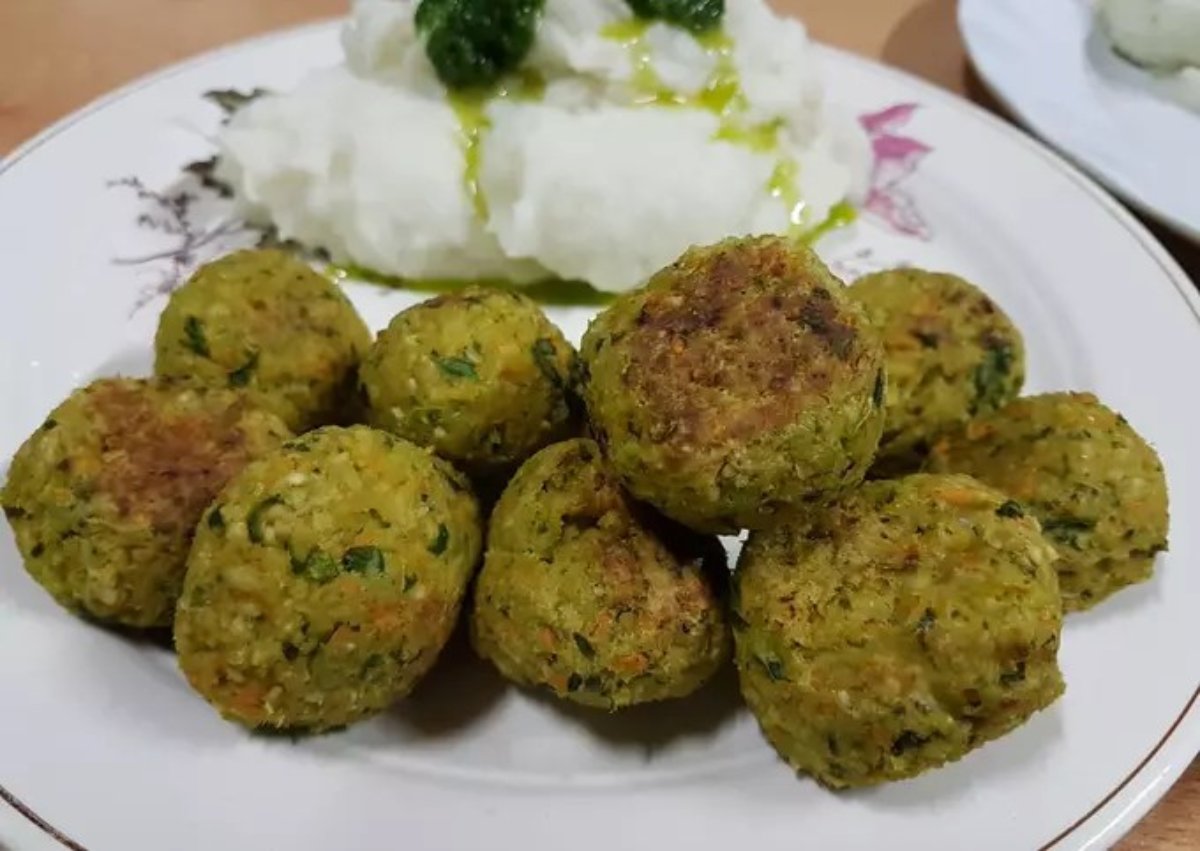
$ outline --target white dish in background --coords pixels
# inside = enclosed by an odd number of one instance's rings
[[[959,0],[959,25],[972,61],[990,90],[1025,124],[1136,207],[1191,238],[1200,241],[1200,170],[1195,166],[1200,144],[1200,115],[1179,101],[1178,81],[1158,77],[1118,56],[1096,21],[1091,0]]]
[[[1167,469],[1175,524],[1154,580],[1067,622],[1060,659],[1069,687],[1064,699],[1011,735],[938,772],[872,790],[835,795],[795,776],[775,758],[726,681],[691,699],[612,716],[570,711],[505,686],[467,651],[454,649],[408,702],[347,732],[294,742],[257,737],[221,720],[185,683],[168,652],[100,630],[64,613],[24,574],[7,528],[0,532],[0,682],[4,682],[0,783],[13,798],[77,844],[91,849],[346,848],[527,848],[728,847],[953,849],[1086,848],[1111,843],[1152,806],[1200,749],[1197,657],[1200,541],[1200,465],[1194,463],[1200,404],[1181,365],[1200,363],[1200,300],[1180,269],[1138,223],[1089,181],[1024,135],[958,99],[898,72],[834,51],[820,51],[831,95],[864,116],[878,156],[868,214],[853,229],[828,236],[818,248],[845,277],[906,262],[957,271],[987,288],[1023,330],[1029,347],[1030,390],[1091,389],[1120,411],[1159,449]],[[288,87],[307,70],[339,59],[335,25],[319,25],[228,48],[147,78],[49,129],[0,167],[0,246],[7,282],[0,296],[0,457],[6,458],[70,389],[102,373],[147,371],[161,297],[193,263],[246,239],[210,194],[179,209],[155,205],[155,197],[177,196],[180,166],[207,156],[218,113],[199,96],[214,88]],[[349,292],[374,329],[419,296],[352,283]],[[593,308],[548,310],[577,341]]]

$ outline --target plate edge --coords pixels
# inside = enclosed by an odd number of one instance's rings
[[[243,37],[231,42],[152,69],[113,89],[101,94],[51,123],[23,141],[8,154],[0,159],[0,175],[4,174],[48,141],[82,120],[149,86],[231,53],[257,45],[265,44],[340,24],[346,18],[342,17],[322,19],[294,26]]]
[[[1125,230],[1130,234],[1166,274],[1200,324],[1200,293],[1189,275],[1148,228],[1118,201],[1116,197],[1093,177],[1047,143],[963,97],[899,68],[879,63],[842,49],[820,45],[821,50],[875,70],[882,69],[905,80],[917,89],[950,106],[972,116],[1021,145],[1059,171],[1098,203]],[[1159,778],[1169,780],[1160,790],[1141,797],[1116,813],[1100,828],[1093,840],[1111,831],[1114,842],[1127,833],[1162,799],[1200,752],[1200,722],[1196,710],[1200,702],[1200,686],[1197,686],[1162,738],[1119,784],[1081,817],[1038,850],[1045,851],[1059,845],[1073,833],[1112,806],[1114,802],[1161,752],[1171,738],[1185,731],[1192,731],[1191,742],[1184,747],[1193,752],[1189,760],[1168,768]],[[960,10],[970,0],[960,0]]]
[[[1200,295],[1188,274],[1152,233],[1114,198],[1096,179],[1053,147],[961,96],[906,71],[814,40],[813,44],[819,54],[830,54],[871,71],[898,78],[944,105],[969,115],[1043,159],[1052,168],[1057,169],[1106,210],[1118,225],[1131,234],[1168,277],[1200,324]],[[226,54],[337,25],[344,18],[336,17],[250,36],[144,73],[118,88],[100,96],[41,130],[0,161],[0,177],[53,138],[93,114],[153,84],[219,58]],[[1200,692],[1199,686],[1158,744],[1109,795],[1041,849],[1051,848],[1108,808],[1177,733],[1197,725],[1195,710]],[[1160,793],[1146,795],[1115,815],[1096,836],[1115,829],[1114,841],[1128,831],[1164,795],[1188,766],[1189,762],[1168,768],[1160,777],[1170,779]],[[73,851],[86,851],[85,847],[57,830],[0,784],[0,798],[52,838]],[[959,0],[960,30],[962,11],[970,0]],[[998,100],[1011,109],[1007,99],[997,93]],[[1200,749],[1200,742],[1192,742],[1192,749]],[[985,85],[992,86],[981,71]],[[1012,112],[1026,120],[1018,109]]]
[[[1089,163],[1084,157],[1071,154],[1066,148],[1043,135],[1039,125],[1026,110],[1022,109],[988,71],[978,57],[981,52],[975,46],[976,42],[971,34],[974,28],[967,26],[966,21],[981,0],[958,0],[957,25],[965,46],[971,66],[976,71],[980,81],[1005,110],[1031,134],[1037,133],[1039,142],[1051,148],[1057,154],[1120,197],[1123,201],[1147,217],[1154,219],[1180,236],[1192,242],[1200,243],[1200,226],[1194,226],[1175,215],[1155,208],[1148,202],[1139,198],[1134,188],[1121,181],[1106,177],[1100,168]],[[1000,0],[982,0],[982,2],[1000,2]]]

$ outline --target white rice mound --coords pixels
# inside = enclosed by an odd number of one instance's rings
[[[1189,66],[1200,66],[1200,0],[1098,0],[1097,11],[1100,22],[1119,51],[1140,65],[1163,70],[1177,71]]]
[[[777,18],[762,0],[728,0],[723,30],[733,41],[733,60],[748,101],[745,123],[781,122],[781,151],[767,154],[714,138],[719,120],[706,110],[639,106],[631,82],[634,64],[626,46],[602,35],[604,28],[632,17],[625,0],[547,0],[534,49],[523,65],[540,73],[548,83],[541,101],[493,100],[487,108],[491,126],[482,137],[480,182],[489,214],[481,221],[465,187],[462,132],[412,24],[416,0],[358,0],[343,33],[346,66],[313,74],[290,93],[262,98],[236,114],[219,136],[220,177],[228,181],[248,218],[277,226],[281,236],[329,251],[335,261],[406,278],[502,278],[522,282],[553,276],[587,281],[600,289],[619,292],[639,285],[690,246],[744,234],[788,231],[790,210],[767,189],[782,154],[797,162],[803,226],[818,225],[838,201],[862,197],[870,170],[869,146],[856,122],[826,106],[806,31],[794,20]],[[717,60],[681,30],[657,23],[646,33],[655,72],[673,90],[686,94],[703,90]]]
[[[1099,23],[1117,51],[1130,60],[1158,74],[1164,84],[1164,91],[1195,111],[1200,111],[1200,0],[1097,0],[1096,9]]]

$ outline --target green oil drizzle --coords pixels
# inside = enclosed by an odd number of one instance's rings
[[[812,245],[831,232],[852,225],[857,219],[857,211],[849,201],[842,200],[832,206],[823,220],[815,224],[809,224],[806,202],[800,197],[797,180],[799,166],[792,157],[780,157],[769,181],[768,189],[772,197],[778,198],[788,212],[788,236],[807,245]]]
[[[486,114],[488,98],[476,93],[456,93],[449,93],[449,101],[457,119],[459,128],[459,139],[464,158],[463,185],[477,218],[485,222],[489,216],[487,201],[480,184],[481,154],[482,137],[492,124]]]
[[[638,105],[674,107],[685,105],[680,95],[669,88],[658,74],[653,65],[650,46],[645,38],[651,23],[645,19],[634,18],[610,24],[601,30],[601,36],[624,46],[628,52],[632,68],[631,86],[634,91],[635,101]]]
[[[743,125],[730,120],[724,120],[715,135],[715,139],[742,146],[759,153],[772,153],[777,151],[779,146],[779,132],[782,128],[782,119],[777,119],[772,121],[751,125]]]
[[[546,85],[544,78],[534,70],[521,69],[507,77],[497,86],[486,89],[447,92],[447,97],[458,123],[460,145],[464,154],[463,187],[478,221],[486,222],[490,215],[486,195],[481,185],[482,143],[492,125],[487,112],[489,105],[496,100],[538,101],[543,97]],[[352,279],[388,287],[434,294],[452,292],[470,285],[478,285],[522,293],[544,304],[563,306],[607,304],[613,297],[582,282],[548,279],[523,286],[502,279],[412,279],[389,275],[355,265],[338,266],[330,265],[327,272],[336,280]]]
[[[799,165],[792,157],[779,157],[768,181],[767,189],[771,197],[778,199],[787,211],[790,235],[799,237],[799,231],[803,229],[804,221],[805,204],[800,195],[798,184]]]
[[[478,221],[485,222],[489,219],[488,204],[480,182],[483,139],[492,126],[486,108],[493,100],[506,99],[525,101],[536,101],[542,98],[546,85],[544,78],[534,70],[522,69],[511,75],[494,88],[448,92],[447,97],[458,122],[460,143],[464,158],[463,185]]]
[[[447,97],[458,124],[460,145],[463,153],[463,188],[479,221],[486,222],[489,217],[488,201],[481,185],[482,144],[492,125],[487,112],[489,105],[496,100],[538,101],[543,97],[546,86],[544,78],[534,70],[521,69],[505,78],[498,86],[484,89],[447,92]],[[603,292],[582,281],[549,278],[526,285],[519,285],[504,279],[407,278],[390,275],[354,264],[340,265],[328,264],[325,274],[337,281],[353,280],[392,288],[432,294],[448,293],[474,285],[521,293],[543,304],[554,306],[604,306],[613,300],[613,294]]]
[[[696,41],[715,61],[714,68],[704,86],[694,99],[695,105],[727,120],[747,110],[749,103],[743,89],[733,55],[733,42],[722,30],[715,29],[694,37]]]
[[[733,55],[733,41],[718,27],[692,37],[714,60],[714,67],[702,89],[694,94],[679,93],[667,86],[653,67],[652,53],[647,37],[651,22],[636,17],[609,25],[601,31],[601,36],[622,44],[627,49],[633,70],[630,83],[637,105],[701,109],[718,117],[719,123],[714,139],[743,147],[758,153],[775,155],[777,161],[765,188],[769,195],[780,200],[787,212],[790,237],[811,244],[830,231],[847,226],[855,220],[854,208],[845,200],[834,206],[825,220],[811,227],[806,220],[806,207],[799,190],[799,163],[780,152],[780,136],[784,122],[780,119],[755,124],[745,120],[749,105]]]
[[[790,237],[811,244],[830,232],[855,222],[856,212],[847,201],[838,202],[822,222],[809,227],[799,189],[799,163],[780,153],[781,118],[756,124],[745,121],[749,106],[734,59],[732,39],[718,27],[692,36],[714,60],[714,67],[703,87],[694,94],[681,93],[668,86],[655,69],[647,34],[652,22],[637,17],[607,25],[601,35],[626,47],[632,67],[631,85],[636,105],[704,110],[720,119],[713,138],[760,153],[776,155],[777,161],[765,188],[771,197],[778,198],[788,212]],[[463,187],[478,220],[485,223],[489,217],[488,201],[481,185],[482,144],[492,125],[487,113],[490,102],[500,99],[540,101],[547,83],[536,71],[520,69],[489,89],[448,92],[447,97],[457,120],[463,157]],[[554,306],[602,306],[611,302],[614,295],[597,290],[586,282],[549,278],[523,286],[504,279],[414,279],[392,276],[353,264],[327,266],[327,273],[336,280],[353,280],[423,293],[441,294],[476,285],[521,293],[541,303]]]
[[[522,294],[548,306],[603,306],[613,301],[614,294],[597,290],[586,282],[549,278],[524,285],[519,285],[505,279],[409,278],[394,276],[353,264],[341,265],[331,264],[326,267],[326,274],[338,283],[350,280],[421,293],[438,294],[453,292],[469,286],[481,286]]]
[[[807,244],[813,244],[830,232],[849,226],[857,220],[858,214],[853,205],[843,200],[833,206],[824,220],[803,232],[801,239]]]
[[[701,109],[722,117],[736,110],[745,111],[747,103],[733,58],[733,42],[727,35],[718,29],[693,36],[697,43],[716,60],[714,68],[703,88],[695,94],[687,94],[676,91],[666,84],[653,66],[651,47],[646,37],[652,22],[637,17],[608,25],[601,30],[601,36],[625,46],[633,69],[630,82],[636,104],[645,106],[676,107]]]
[[[611,23],[600,30],[601,37],[629,46],[643,40],[650,27],[650,21],[636,17]]]

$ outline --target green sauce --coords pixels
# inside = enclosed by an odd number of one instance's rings
[[[635,17],[606,26],[601,35],[626,47],[632,67],[631,85],[636,105],[704,110],[720,119],[713,138],[765,154],[775,155],[778,160],[765,189],[771,196],[779,199],[788,212],[790,236],[810,244],[831,231],[849,225],[857,216],[849,202],[837,203],[823,222],[808,227],[798,181],[800,164],[780,152],[781,118],[755,125],[746,121],[749,105],[733,56],[733,41],[718,26],[691,36],[715,61],[705,85],[693,95],[675,91],[664,82],[654,67],[647,34],[653,22]],[[462,184],[480,223],[489,220],[488,202],[481,185],[482,143],[492,124],[486,110],[496,98],[538,102],[543,96],[547,83],[536,71],[518,69],[490,88],[448,91],[448,99],[457,119],[464,164]],[[337,280],[352,279],[389,287],[428,293],[448,293],[472,284],[519,292],[544,304],[560,306],[601,306],[610,302],[614,295],[597,290],[585,282],[549,278],[523,287],[501,279],[409,279],[392,276],[354,265],[328,266],[328,273]]]
[[[653,67],[651,47],[646,37],[652,21],[633,18],[607,25],[601,32],[602,37],[619,43],[627,49],[632,68],[630,85],[634,93],[634,100],[637,105],[702,109],[719,116],[747,108],[732,54],[732,41],[719,29],[692,36],[715,60],[715,67],[704,87],[696,94],[687,94],[676,91],[666,84]]]
[[[492,125],[486,111],[490,103],[498,99],[537,101],[543,97],[546,85],[544,78],[534,70],[519,69],[492,88],[448,91],[447,97],[457,119],[464,161],[463,186],[479,221],[486,222],[489,216],[488,203],[480,182],[482,142]],[[328,264],[326,274],[336,281],[354,280],[392,288],[434,294],[451,292],[473,285],[485,286],[523,294],[543,304],[554,306],[604,306],[613,300],[614,294],[599,291],[586,282],[549,278],[526,285],[519,285],[503,279],[413,279],[393,276],[353,264],[344,265]]]
[[[722,30],[715,29],[695,37],[696,42],[715,60],[714,68],[703,89],[692,99],[695,105],[727,120],[748,109],[748,101],[742,88],[740,78],[733,56],[733,42]]]
[[[755,125],[741,125],[732,121],[725,121],[714,135],[715,139],[732,143],[760,153],[773,153],[778,151],[779,145],[778,137],[782,124],[782,120],[776,120]]]
[[[468,93],[451,92],[448,97],[451,106],[458,120],[460,141],[464,157],[463,186],[473,206],[476,218],[481,221],[487,221],[489,214],[486,197],[480,185],[481,151],[482,136],[492,126],[486,114],[486,107],[489,97],[474,92]]]
[[[857,210],[847,201],[843,200],[832,206],[824,219],[814,225],[809,223],[805,203],[798,192],[797,183],[798,164],[790,156],[779,159],[768,185],[769,193],[780,200],[788,212],[789,225],[788,232],[789,237],[811,246],[829,233],[851,225],[857,220]]]
[[[548,306],[603,306],[615,299],[615,294],[599,291],[586,282],[551,278],[525,285],[519,285],[504,279],[412,279],[393,276],[353,264],[342,265],[328,264],[325,273],[336,282],[351,280],[422,293],[438,294],[452,292],[474,285],[520,293]]]
[[[807,244],[811,245],[830,232],[851,225],[857,220],[858,214],[856,209],[847,201],[841,201],[834,205],[825,219],[821,222],[803,232],[800,238]]]
[[[648,20],[635,17],[610,24],[603,28],[600,33],[602,37],[628,45],[643,39],[652,22]]]
[[[799,163],[780,152],[780,132],[783,126],[782,118],[753,125],[745,120],[749,105],[733,56],[733,41],[718,27],[693,36],[696,41],[714,60],[714,67],[703,88],[695,94],[686,94],[675,91],[665,84],[654,68],[647,34],[652,22],[637,17],[607,26],[602,32],[602,36],[626,46],[634,72],[630,81],[638,105],[700,109],[717,116],[720,122],[713,138],[743,147],[758,153],[776,155],[777,161],[765,188],[769,195],[780,200],[788,213],[789,235],[810,244],[832,230],[849,225],[855,218],[853,207],[845,200],[832,208],[826,220],[810,227],[806,220],[804,203],[799,190]]]
[[[632,67],[631,85],[637,105],[645,105],[673,107],[686,105],[686,101],[667,86],[653,67],[650,47],[645,37],[652,22],[637,17],[607,25],[600,33],[603,37],[619,43],[627,49]]]
[[[797,228],[803,228],[804,220],[805,204],[800,196],[797,179],[799,170],[798,162],[789,157],[780,157],[769,179],[767,188],[770,195],[780,200],[787,212],[790,232],[795,236]]]
[[[458,121],[460,140],[464,158],[463,185],[479,221],[486,222],[489,217],[488,204],[480,183],[482,140],[492,125],[486,113],[489,103],[496,99],[509,99],[525,101],[536,101],[542,98],[546,85],[545,80],[536,71],[521,69],[506,78],[498,85],[492,88],[448,92],[448,99]]]

